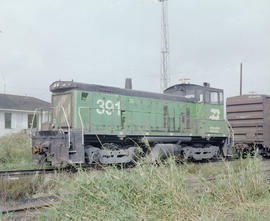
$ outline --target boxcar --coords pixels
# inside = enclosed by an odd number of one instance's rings
[[[246,95],[231,97],[227,98],[227,117],[233,129],[234,133],[235,148],[237,152],[241,153],[254,151],[255,150],[259,151],[260,154],[268,156],[270,155],[270,96],[264,95],[253,94],[251,95]]]

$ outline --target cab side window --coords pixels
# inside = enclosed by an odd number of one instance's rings
[[[195,90],[193,89],[188,89],[187,88],[185,97],[188,98],[195,98]]]
[[[210,103],[210,92],[209,91],[205,91],[205,103]]]
[[[197,89],[196,92],[197,93],[196,96],[198,103],[200,103],[204,102],[204,101],[203,97],[204,98],[203,94],[203,90],[201,90]]]
[[[218,97],[218,92],[210,92],[210,96],[211,104],[218,104],[219,102],[219,97],[218,99],[219,95]]]
[[[223,104],[224,98],[223,92],[220,92],[219,94],[219,98],[220,104]]]

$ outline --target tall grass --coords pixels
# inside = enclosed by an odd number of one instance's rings
[[[3,137],[0,138],[0,170],[9,169],[27,169],[36,167],[32,162],[31,150],[29,136],[26,134],[14,134],[10,135],[7,135]]]
[[[218,180],[214,182],[205,182],[204,165],[194,171],[194,165],[188,165],[180,166],[170,159],[166,162],[158,166],[142,163],[132,170],[121,170],[114,168],[110,168],[103,172],[88,173],[82,171],[70,178],[60,178],[59,184],[61,203],[47,210],[46,213],[40,214],[39,220],[158,220],[267,220],[270,216],[270,187],[262,172],[262,168],[260,159],[255,158],[240,161],[236,166],[227,162],[223,162],[218,169]],[[196,178],[200,183],[199,188],[192,187],[188,181],[191,178]],[[208,174],[217,174],[216,170],[216,165],[208,166]]]
[[[32,157],[29,136],[26,134],[13,134],[5,136],[0,139],[0,170],[19,169],[29,169],[39,167],[32,163]],[[29,197],[31,197],[36,194],[41,194],[46,193],[54,187],[55,182],[53,178],[49,176],[39,176],[37,175],[32,177],[22,177],[18,179],[14,179],[0,178],[0,201],[4,202],[7,201],[17,200]]]

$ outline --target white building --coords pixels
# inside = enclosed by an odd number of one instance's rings
[[[0,137],[7,134],[14,133],[29,131],[31,127],[33,121],[33,127],[35,128],[40,125],[44,118],[49,117],[46,113],[49,109],[50,103],[44,101],[33,97],[25,96],[21,96],[5,94],[0,94]],[[36,115],[34,122],[33,117],[35,113],[35,109],[40,109],[44,110],[44,114],[40,114]]]

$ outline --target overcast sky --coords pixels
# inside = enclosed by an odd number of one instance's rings
[[[125,77],[132,77],[134,89],[159,92],[160,88],[160,32],[161,10],[159,0],[22,0],[0,0],[0,66],[0,92],[4,92],[4,84],[6,84],[6,92],[11,94],[28,95],[50,100],[49,85],[55,80],[72,80],[81,82],[123,87]],[[270,0],[169,0],[170,70],[172,80],[171,84],[179,83],[180,78],[190,78],[192,83],[201,84],[205,82],[210,82],[211,86],[224,89],[226,96],[239,95],[239,63],[243,62],[244,79],[243,93],[253,92],[270,94]]]

